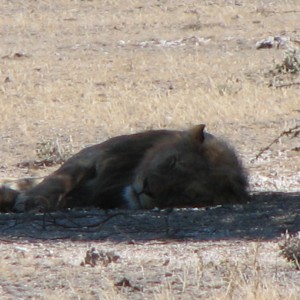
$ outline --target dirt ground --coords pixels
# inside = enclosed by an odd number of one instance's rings
[[[0,299],[299,299],[300,272],[280,255],[278,243],[285,232],[296,233],[300,230],[300,127],[300,57],[286,73],[288,57],[292,58],[300,46],[300,1],[217,1],[181,1],[177,0],[153,1],[73,1],[61,0],[25,1],[3,0],[0,9],[0,114],[0,180],[47,175],[59,166],[41,167],[33,163],[50,154],[49,146],[59,149],[59,153],[68,156],[86,146],[100,142],[111,136],[153,128],[186,128],[193,124],[206,123],[208,131],[229,141],[236,147],[248,171],[252,198],[248,204],[200,209],[178,209],[163,211],[102,211],[94,209],[65,211],[47,215],[0,214]]]

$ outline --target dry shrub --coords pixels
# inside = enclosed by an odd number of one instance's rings
[[[287,261],[292,262],[294,263],[297,269],[300,269],[300,232],[296,233],[298,234],[292,235],[286,233],[284,237],[284,241],[278,244],[281,250],[281,254]]]
[[[284,58],[281,64],[277,64],[275,68],[277,73],[286,73],[299,74],[300,72],[300,50],[294,49],[290,49],[285,52]]]
[[[68,159],[71,155],[72,151],[71,147],[63,147],[57,138],[54,140],[43,140],[37,143],[36,152],[36,154],[39,160],[45,162],[49,162],[56,164],[62,163]]]

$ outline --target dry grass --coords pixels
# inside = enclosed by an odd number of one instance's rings
[[[58,0],[28,1],[4,0],[1,5],[0,34],[1,38],[0,61],[0,122],[1,154],[0,177],[21,176],[34,171],[15,167],[17,163],[25,160],[36,159],[36,150],[42,141],[57,141],[65,150],[70,143],[73,151],[113,135],[151,128],[183,128],[196,123],[207,123],[210,131],[227,137],[236,145],[249,168],[252,189],[299,190],[299,153],[290,151],[296,139],[284,139],[255,163],[250,162],[260,148],[264,147],[284,130],[299,124],[299,87],[280,88],[270,87],[269,72],[284,60],[284,49],[255,50],[255,42],[269,36],[284,35],[298,41],[300,4],[298,0],[274,1],[217,1],[143,1],[139,0],[121,1],[74,1]],[[298,276],[289,265],[276,256],[278,251],[274,243],[249,244],[242,242],[186,244],[173,244],[160,246],[108,245],[118,250],[124,258],[122,263],[106,267],[84,268],[78,266],[87,246],[65,242],[53,245],[25,244],[29,251],[24,253],[13,250],[15,246],[2,244],[0,295],[2,299],[77,299],[293,299],[299,298]],[[132,282],[132,288],[114,287],[121,274]],[[170,264],[163,267],[163,256],[170,258]],[[37,171],[38,175],[50,173],[48,169]],[[142,285],[142,290],[133,288]]]
[[[280,51],[252,51],[256,40],[266,35],[277,34],[284,30],[290,35],[294,29],[293,13],[281,18],[288,23],[284,26],[278,20],[281,10],[297,10],[296,4],[287,2],[277,7],[267,3],[263,6],[255,1],[239,6],[217,2],[198,5],[196,1],[183,4],[168,2],[164,4],[149,3],[145,5],[139,1],[131,1],[128,6],[118,2],[103,1],[88,3],[75,2],[71,5],[65,1],[44,1],[42,5],[32,3],[20,4],[9,2],[3,7],[3,45],[0,55],[9,57],[2,60],[2,80],[9,78],[2,86],[1,113],[4,119],[2,125],[7,132],[18,127],[21,133],[20,141],[37,142],[44,131],[56,133],[64,121],[64,135],[74,128],[94,143],[95,128],[99,129],[103,137],[147,127],[181,127],[204,120],[209,124],[226,121],[273,119],[298,108],[298,98],[293,90],[276,91],[267,87],[259,72],[273,67],[273,60],[282,57]],[[210,40],[207,44],[169,47],[139,47],[139,43],[153,39],[166,39],[170,41],[197,35]],[[202,24],[198,31],[185,28],[196,22]],[[248,80],[248,74],[259,77],[254,82]],[[241,33],[246,18],[247,33]],[[24,53],[23,57],[15,58],[14,53]],[[267,17],[262,14],[270,10]],[[93,135],[87,136],[88,130]]]
[[[9,291],[17,300],[20,292],[23,291],[23,297],[28,300],[30,296],[36,299],[80,299],[211,299],[297,299],[300,290],[296,282],[299,278],[299,274],[291,278],[290,267],[283,259],[276,256],[277,245],[273,243],[247,242],[179,243],[151,243],[130,245],[126,244],[94,243],[95,246],[104,250],[109,250],[113,247],[121,259],[104,267],[101,263],[93,267],[80,265],[88,245],[81,243],[63,242],[65,243],[22,244],[21,246],[15,244],[2,246],[6,254],[1,263],[2,300]],[[128,282],[122,286],[121,282]]]

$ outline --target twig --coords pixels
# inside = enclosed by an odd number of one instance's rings
[[[96,222],[92,224],[87,224],[83,225],[78,223],[74,221],[69,217],[66,219],[75,226],[71,226],[66,224],[63,224],[59,222],[57,222],[57,219],[52,214],[51,219],[53,220],[51,225],[68,229],[89,228],[97,228],[97,229],[106,223],[111,219],[118,216],[122,215],[126,215],[126,214],[122,212],[123,213],[115,213],[107,217],[103,220]],[[51,221],[47,220],[49,221],[47,222],[51,224]]]
[[[271,148],[271,146],[278,142],[280,139],[282,137],[286,135],[287,136],[291,134],[295,134],[293,135],[296,136],[300,134],[300,130],[296,130],[300,128],[300,125],[297,125],[294,127],[284,131],[268,145],[259,151],[259,152],[255,157],[255,158],[251,160],[252,163],[258,159],[263,153]],[[294,132],[295,131],[297,132]]]
[[[300,85],[300,82],[291,82],[293,83],[278,84],[273,85],[272,83],[269,85],[270,87],[281,88],[291,87],[297,85],[297,86]]]

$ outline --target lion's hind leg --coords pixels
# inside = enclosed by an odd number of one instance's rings
[[[16,200],[20,193],[20,192],[9,187],[4,185],[0,187],[0,212],[9,212],[13,210],[15,203]]]
[[[1,180],[0,191],[0,212],[9,212],[14,210],[14,208],[16,201],[20,194],[21,194],[27,190],[28,190],[37,184],[41,181],[41,178],[30,177],[28,178],[24,178],[18,179],[12,178],[8,178]]]
[[[79,188],[87,181],[96,176],[94,156],[90,156],[83,151],[81,153],[71,158],[60,167],[59,169],[48,176],[39,184],[25,192],[20,194],[16,200],[16,203],[14,209],[18,211],[30,211],[34,212],[39,211],[52,211],[57,209],[61,209],[69,207],[73,207],[72,203],[68,199],[69,194],[75,189]]]

